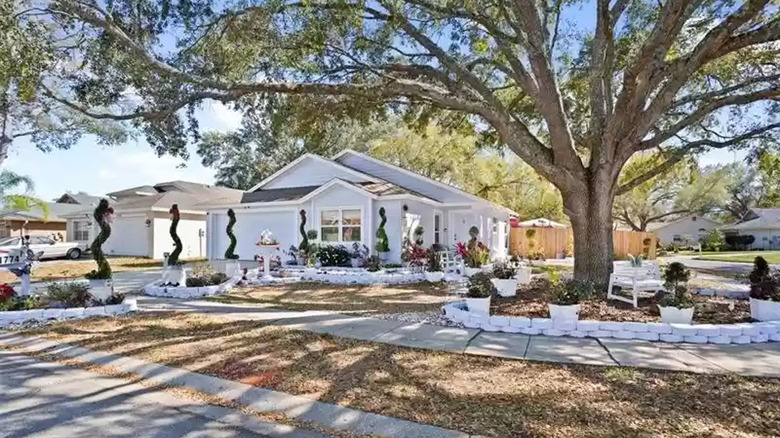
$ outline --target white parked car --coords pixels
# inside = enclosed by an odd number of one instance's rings
[[[60,242],[46,236],[31,236],[29,248],[35,254],[40,254],[39,259],[49,259],[66,257],[70,259],[79,259],[84,251],[83,244],[72,242]],[[0,239],[0,265],[4,264],[17,263],[22,247],[22,237],[10,237],[8,238]]]

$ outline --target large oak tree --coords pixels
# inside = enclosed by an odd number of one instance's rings
[[[231,102],[238,108],[256,108],[271,95],[313,96],[323,112],[334,111],[355,115],[388,109],[422,114],[433,109],[464,114],[474,129],[504,145],[559,189],[575,233],[575,278],[605,282],[612,258],[612,206],[615,197],[676,164],[687,154],[705,149],[749,144],[778,132],[780,21],[777,3],[769,0],[595,0],[591,2],[552,0],[242,0],[213,2],[209,0],[56,0],[42,4],[46,19],[68,26],[84,25],[92,32],[82,51],[83,73],[67,78],[72,86],[47,89],[51,96],[94,117],[135,121],[159,152],[186,153],[187,134],[197,135],[192,107],[207,99]],[[619,186],[618,179],[624,165],[635,153],[656,149],[666,158],[655,168]],[[580,10],[595,26],[569,26],[564,18]],[[128,88],[138,96],[120,109],[111,107]]]

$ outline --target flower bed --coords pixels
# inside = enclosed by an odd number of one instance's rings
[[[137,303],[135,299],[128,299],[120,304],[100,306],[86,307],[55,308],[12,311],[6,311],[0,312],[0,326],[8,326],[18,324],[22,324],[29,321],[41,321],[54,320],[77,319],[96,316],[114,316],[124,314],[138,310]]]
[[[162,285],[162,280],[158,280],[145,286],[142,290],[144,294],[153,296],[188,299],[214,295],[228,291],[240,281],[240,277],[235,277],[217,285],[203,286],[198,287],[166,286]]]
[[[629,322],[582,320],[578,321],[566,320],[552,320],[548,318],[534,318],[496,315],[490,316],[469,311],[464,302],[454,302],[441,307],[444,313],[452,322],[460,323],[469,328],[477,328],[487,331],[496,332],[517,333],[532,335],[630,339],[676,343],[682,342],[695,343],[732,344],[762,343],[771,341],[780,342],[780,321],[770,322],[723,324],[665,324],[657,322]]]

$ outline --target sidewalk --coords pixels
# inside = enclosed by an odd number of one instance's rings
[[[319,311],[298,312],[251,306],[238,306],[205,301],[191,301],[146,297],[138,297],[138,304],[141,311],[172,311],[206,313],[239,320],[257,320],[279,326],[348,338],[423,349],[438,350],[457,353],[572,364],[612,366],[624,366],[696,373],[734,373],[747,376],[780,377],[780,343],[770,343],[739,345],[685,344],[670,344],[631,340],[553,337],[487,332],[478,329],[458,328],[343,315]]]

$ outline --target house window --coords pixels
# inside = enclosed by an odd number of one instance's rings
[[[361,221],[362,213],[361,209],[331,209],[320,211],[320,237],[323,242],[329,242],[333,243],[344,242],[358,242],[362,240],[362,225]]]
[[[89,240],[89,221],[74,221],[74,235],[73,237],[75,241],[85,241]]]
[[[441,244],[441,215],[437,213],[438,214],[434,214],[434,243],[437,244]]]
[[[676,233],[673,237],[673,241],[675,242],[679,242],[683,240],[682,239],[681,235],[677,234]]]

